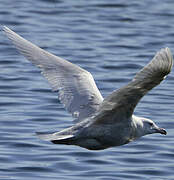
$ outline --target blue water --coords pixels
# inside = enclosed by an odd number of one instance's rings
[[[164,127],[168,132],[167,137],[157,134],[144,137],[127,145],[99,151],[91,151],[78,147],[73,146],[55,145],[38,139],[35,135],[35,131],[57,131],[69,126],[72,124],[72,118],[64,109],[57,99],[57,94],[52,92],[46,80],[40,75],[40,71],[20,55],[11,44],[4,35],[0,31],[0,180],[55,180],[53,179],[79,180],[83,179],[108,180],[142,179],[169,180],[174,179],[174,112],[173,108],[174,100],[174,72],[171,73],[162,84],[154,89],[146,96],[142,100],[136,109],[136,115],[147,117],[153,119],[160,127]],[[100,90],[104,97],[116,89],[130,81],[137,71],[151,60],[155,53],[162,48],[168,46],[174,54],[174,1],[170,0],[148,0],[144,1],[132,0],[121,0],[113,1],[101,0],[85,1],[79,0],[75,1],[65,0],[32,0],[28,1],[12,0],[0,0],[0,25],[6,25],[27,39],[47,50],[74,63],[79,65],[92,73]]]

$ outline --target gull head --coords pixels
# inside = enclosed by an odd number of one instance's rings
[[[166,130],[163,128],[158,127],[152,120],[145,118],[136,117],[134,120],[135,120],[136,127],[137,137],[145,136],[146,135],[150,134],[159,133],[165,135],[167,134]]]
[[[142,119],[143,127],[145,135],[149,134],[158,133],[165,135],[167,134],[166,130],[163,128],[159,128],[153,121],[149,119],[144,118]]]

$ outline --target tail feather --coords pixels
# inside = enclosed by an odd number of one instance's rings
[[[59,135],[56,133],[51,133],[49,134],[37,132],[36,134],[40,139],[48,141],[52,141],[53,143],[53,141],[66,140],[74,137],[74,135]]]

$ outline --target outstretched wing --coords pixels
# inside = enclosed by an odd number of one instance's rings
[[[23,38],[5,26],[3,29],[5,33],[8,37],[13,43],[21,54],[25,56],[29,60],[38,67],[40,68],[42,73],[51,85],[53,90],[59,92],[59,97],[60,101],[64,104],[66,109],[71,113],[74,118],[81,120],[90,116],[96,111],[103,100],[103,98],[100,93],[91,74],[87,71],[83,69],[78,66],[71,63],[44,50],[40,48],[28,41]]]
[[[159,84],[164,79],[166,75],[170,73],[171,69],[172,69],[173,61],[172,55],[168,47],[164,49],[161,49],[155,56],[150,63],[145,66],[141,71],[137,73],[133,80],[125,86],[115,91],[105,99],[101,105],[98,115],[96,118],[96,123],[112,123],[120,121],[127,120],[132,116],[134,109],[141,98],[150,90]]]

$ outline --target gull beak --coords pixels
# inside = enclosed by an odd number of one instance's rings
[[[167,135],[167,131],[163,128],[157,128],[156,131],[157,133],[161,133],[162,134]]]

